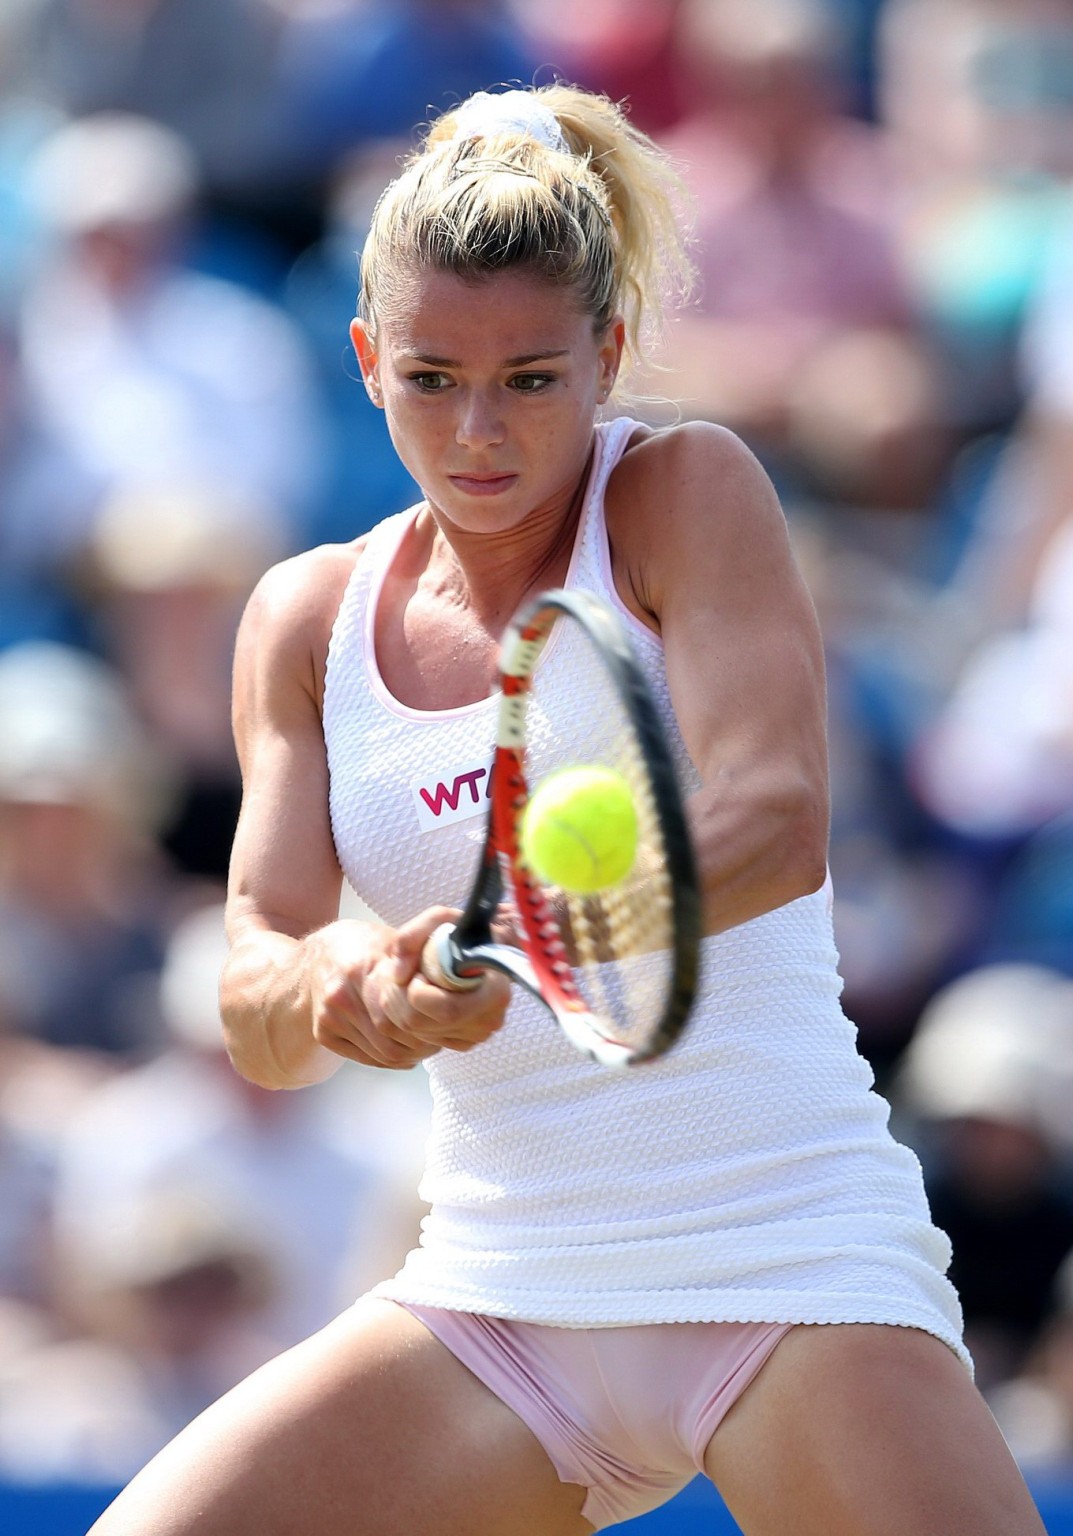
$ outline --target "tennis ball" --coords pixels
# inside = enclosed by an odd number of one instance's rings
[[[521,846],[524,859],[541,881],[580,894],[591,894],[624,880],[634,863],[638,838],[637,815],[631,791],[622,774],[605,767],[580,766],[561,769],[548,776],[538,787],[526,806],[521,827]]]

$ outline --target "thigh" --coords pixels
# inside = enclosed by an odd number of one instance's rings
[[[368,1299],[309,1340],[268,1364],[199,1417],[138,1475],[93,1528],[90,1536],[291,1536],[310,1530],[328,1536],[401,1536],[418,1530],[436,1536],[588,1536],[592,1528],[579,1516],[585,1489],[562,1483],[532,1432],[409,1313],[389,1302]]]
[[[943,1343],[919,1330],[871,1325],[828,1325],[796,1327],[784,1338],[710,1440],[704,1466],[746,1535],[750,1536],[926,1536],[1045,1536],[1043,1524],[994,1420],[963,1366]]]

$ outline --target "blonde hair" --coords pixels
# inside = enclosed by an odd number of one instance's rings
[[[562,150],[521,129],[492,121],[488,132],[459,136],[461,105],[433,122],[421,147],[380,197],[362,254],[359,312],[374,334],[394,273],[416,263],[475,279],[506,269],[526,269],[572,291],[599,334],[619,312],[625,319],[623,377],[647,359],[660,334],[667,306],[688,296],[693,277],[682,183],[668,157],[607,98],[569,85],[555,83],[526,93],[556,118],[564,143]]]

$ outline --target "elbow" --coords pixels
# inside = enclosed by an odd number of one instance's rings
[[[303,1088],[323,1081],[341,1067],[343,1058],[320,1045],[314,1037],[310,1003],[300,963],[296,960],[297,941],[281,934],[256,934],[252,941],[236,943],[222,970],[219,993],[219,1007],[225,1048],[236,1072],[255,1086],[270,1090]]]
[[[242,1006],[242,988],[235,983],[235,955],[233,949],[224,964],[218,986],[218,1008],[224,1048],[234,1070],[244,1079],[261,1087],[274,1086],[262,1080],[264,1074],[258,1074],[249,1058],[247,1042],[249,1032],[247,1014],[249,1010]]]
[[[801,784],[782,791],[776,800],[769,801],[765,809],[766,832],[755,844],[755,860],[750,881],[757,914],[778,908],[818,891],[826,883],[829,827],[829,811],[825,794],[816,792],[811,786]]]
[[[249,1083],[267,1090],[294,1090],[322,1083],[342,1066],[343,1058],[310,1041],[298,1051],[286,1051],[280,1048],[285,1042],[263,1017],[248,1014],[244,1009],[230,1014],[225,1006],[221,1006],[224,1047],[235,1071]]]
[[[239,1027],[229,1027],[225,1018],[224,1041],[227,1054],[235,1071],[248,1082],[260,1088],[272,1091],[303,1088],[325,1080],[341,1063],[341,1058],[335,1058],[325,1052],[314,1068],[301,1071],[296,1069],[288,1070],[277,1060],[268,1043],[260,1043],[257,1049],[251,1048],[249,1030]]]
[[[234,1070],[246,1081],[262,1089],[277,1090],[291,1085],[272,1052],[265,1023],[266,1010],[259,998],[250,995],[247,979],[240,966],[236,965],[233,952],[222,972],[219,990],[219,1014],[222,1026],[223,1045]]]
[[[827,879],[830,818],[828,797],[825,792],[808,787],[802,789],[788,808],[782,839],[782,863],[788,888],[787,901],[812,894],[822,888]]]
[[[714,935],[819,891],[826,884],[829,813],[825,779],[818,782],[802,776],[789,785],[784,775],[776,788],[769,780],[765,794],[751,798],[745,810],[737,806],[732,817],[721,816],[719,802],[709,800],[696,824],[706,932]]]
[[[234,1071],[246,1081],[258,1087],[275,1090],[283,1085],[279,1082],[273,1079],[272,1075],[264,1070],[264,1062],[259,1063],[250,1058],[244,1046],[241,1034],[225,1027],[224,1034],[225,1048]]]
[[[272,1069],[274,1064],[266,1060],[264,1053],[251,1050],[249,1022],[231,1010],[221,1001],[221,1015],[224,1047],[236,1073],[248,1082],[258,1087],[271,1090],[287,1086]]]

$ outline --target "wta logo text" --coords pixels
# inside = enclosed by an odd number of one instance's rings
[[[469,765],[449,769],[434,780],[416,780],[411,783],[411,791],[420,829],[428,832],[447,824],[468,819],[484,813],[488,807],[491,768],[489,763],[476,767]]]

